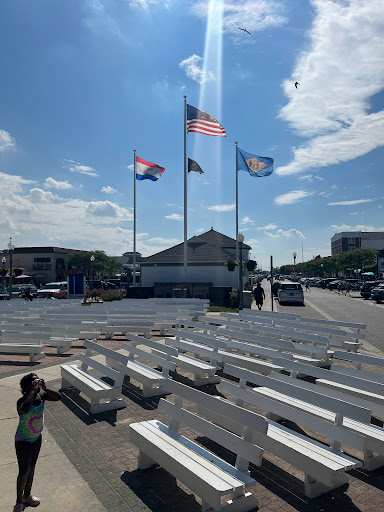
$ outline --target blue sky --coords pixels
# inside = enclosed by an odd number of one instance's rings
[[[102,249],[117,255],[133,249],[133,148],[140,157],[166,167],[161,180],[137,182],[137,249],[146,256],[183,241],[183,94],[189,103],[216,117],[227,131],[227,138],[188,134],[188,156],[196,160],[206,173],[188,175],[188,237],[212,228],[235,238],[235,140],[244,151],[275,158],[275,172],[267,178],[253,178],[245,172],[239,172],[239,224],[254,258],[266,268],[271,254],[278,265],[291,262],[293,250],[306,259],[330,254],[330,239],[336,231],[361,230],[384,230],[383,195],[384,89],[384,0],[284,0],[212,0],[208,1],[170,0],[70,0],[2,1],[0,8],[0,42],[3,49],[0,88],[0,247],[5,247],[11,235],[16,246],[51,245],[89,250]],[[246,27],[252,35],[241,32],[239,27]]]

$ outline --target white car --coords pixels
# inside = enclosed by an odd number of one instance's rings
[[[40,297],[47,295],[54,295],[63,291],[67,291],[67,283],[68,282],[65,281],[61,282],[53,282],[45,284],[42,289],[38,290],[37,292],[37,296]]]
[[[277,295],[279,303],[288,303],[290,302],[295,303],[299,303],[304,304],[304,295],[303,290],[301,284],[293,282],[282,282],[278,291],[278,295]]]

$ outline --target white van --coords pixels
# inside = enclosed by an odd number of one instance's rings
[[[63,291],[67,291],[67,281],[62,281],[64,282],[53,282],[45,284],[42,289],[38,290],[37,292],[37,296],[40,297],[47,295],[54,295]]]

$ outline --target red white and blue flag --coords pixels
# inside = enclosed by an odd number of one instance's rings
[[[157,181],[161,177],[165,170],[165,168],[153,163],[144,160],[136,156],[136,179],[139,180],[149,179],[153,181]]]
[[[187,132],[195,132],[205,134],[205,135],[226,137],[226,133],[222,125],[212,116],[202,111],[201,111],[190,105],[187,105]]]

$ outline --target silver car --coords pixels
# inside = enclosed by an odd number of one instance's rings
[[[302,287],[300,283],[290,282],[282,282],[278,291],[277,297],[279,303],[299,303],[304,304],[304,295]]]

